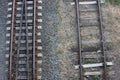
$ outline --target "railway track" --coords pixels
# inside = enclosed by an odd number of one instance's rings
[[[78,80],[109,80],[109,78],[108,74],[110,73],[109,68],[113,63],[111,60],[110,62],[106,54],[105,43],[104,33],[103,26],[102,13],[101,4],[105,2],[102,0],[73,0],[75,1],[70,4],[73,5],[74,5],[76,10],[76,16],[78,35],[78,65],[75,66],[76,69],[79,69],[79,73],[80,79]],[[96,30],[96,34],[92,34],[93,29],[95,32]],[[84,48],[89,48],[89,50],[88,50]],[[86,31],[88,31],[87,33],[86,35]],[[89,35],[88,33],[89,31]]]
[[[41,3],[42,5],[42,0],[9,0],[8,7],[8,14],[7,16],[8,20],[6,24],[7,24],[6,31],[7,29],[6,40],[7,40],[6,43],[7,46],[6,51],[7,49],[6,57],[7,61],[6,62],[7,66],[8,80],[41,80],[42,77],[41,76],[42,69],[41,68],[42,60],[42,56],[41,49],[42,51],[41,40],[41,32],[40,32],[42,28],[41,25],[42,19],[42,14],[41,12],[42,8]]]

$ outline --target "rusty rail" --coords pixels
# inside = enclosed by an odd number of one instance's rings
[[[79,8],[79,0],[75,0],[76,12],[76,17],[77,15],[76,19],[77,17],[77,23],[78,37],[78,58],[79,62],[78,60],[80,70],[79,68],[80,77],[80,80],[81,80],[83,79],[82,72],[83,74],[82,69],[82,57],[81,44],[81,34],[80,25],[80,21]]]
[[[101,51],[102,49],[103,61],[103,70],[104,68],[103,75],[103,79],[106,80],[107,80],[107,68],[106,59],[105,48],[104,43],[104,39],[103,26],[102,13],[101,7],[100,0],[97,0],[98,11],[99,19],[100,30],[101,38],[101,49],[102,47]]]
[[[36,55],[37,55],[36,52],[36,29],[37,25],[36,27],[37,23],[36,24],[37,20],[36,18],[38,17],[36,17],[37,13],[36,14],[37,10],[37,0],[34,0],[34,19],[33,32],[33,80],[37,80],[37,72],[36,68],[37,68]]]
[[[14,42],[15,44],[14,39],[14,37],[15,33],[14,35],[15,31],[15,22],[16,14],[15,16],[16,12],[16,0],[13,0],[13,4],[12,13],[12,23],[11,30],[11,34],[10,47],[10,51],[9,60],[10,58],[9,63],[9,80],[13,80],[13,77],[14,73],[13,75],[14,71],[13,67],[14,63],[14,51],[15,47]]]

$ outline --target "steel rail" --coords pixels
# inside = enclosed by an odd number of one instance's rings
[[[102,49],[103,61],[103,69],[104,67],[103,76],[103,80],[107,80],[107,76],[106,78],[107,74],[107,68],[106,59],[105,48],[104,39],[103,26],[102,16],[102,12],[101,7],[100,0],[97,0],[98,8],[99,20],[100,24],[98,25],[100,25],[100,29],[101,39],[101,45]]]
[[[29,67],[29,52],[28,45],[29,47],[28,40],[28,27],[27,23],[28,25],[27,20],[27,2],[28,1],[24,0],[25,6],[25,21],[26,33],[26,50],[27,62],[26,66],[27,68],[27,80],[30,80],[30,76]]]
[[[75,0],[76,14],[77,23],[78,37],[78,55],[79,57],[78,58],[79,62],[78,60],[79,66],[79,68],[80,80],[83,80],[82,65],[82,57],[81,44],[82,40],[81,42],[81,34],[80,23],[80,19],[79,6],[79,0]]]
[[[17,56],[16,65],[16,80],[17,80],[18,72],[19,59],[20,47],[21,35],[22,31],[22,27],[23,15],[24,3],[24,2],[23,0],[21,6],[22,4],[21,8],[22,6],[21,12],[20,25],[20,27],[18,39],[17,51],[17,55],[15,56]]]
[[[13,75],[14,71],[13,69],[14,59],[14,49],[15,47],[14,42],[15,44],[14,39],[14,37],[15,33],[14,35],[15,30],[14,32],[15,28],[15,22],[16,14],[15,16],[16,12],[16,0],[13,0],[12,14],[12,20],[11,33],[10,45],[10,49],[9,62],[9,80],[13,80],[14,73]]]
[[[99,23],[100,27],[100,31],[101,37],[101,49],[102,47],[101,51],[102,49],[103,61],[103,69],[104,67],[103,76],[103,80],[107,80],[107,68],[106,59],[105,48],[104,43],[104,39],[103,26],[102,13],[100,0],[97,0],[98,9],[99,21],[100,25]]]
[[[37,0],[34,0],[34,19],[33,32],[33,80],[37,80],[37,76],[36,69],[37,65],[36,67],[36,24],[37,26],[36,21],[37,21],[36,17],[36,13],[37,9],[36,11],[37,7]]]

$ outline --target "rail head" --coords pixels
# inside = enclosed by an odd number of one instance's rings
[[[11,31],[10,44],[10,55],[9,60],[10,58],[9,63],[9,80],[13,80],[14,75],[13,72],[14,72],[13,69],[14,71],[13,67],[14,61],[13,63],[14,59],[13,57],[14,55],[14,47],[15,49],[14,42],[14,34],[15,24],[15,20],[16,16],[15,18],[16,10],[16,0],[13,0],[13,3],[12,8],[13,6],[12,11],[12,20]]]

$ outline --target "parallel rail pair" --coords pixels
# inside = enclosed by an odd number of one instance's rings
[[[41,46],[41,42],[40,35],[41,35],[40,31],[41,27],[40,25],[42,21],[42,19],[40,19],[42,15],[42,13],[40,13],[42,8],[40,5],[43,2],[40,0],[33,0],[35,1],[29,0],[14,0],[8,3],[9,8],[8,9],[8,16],[7,29],[7,42],[6,42],[8,46],[7,48],[8,52],[7,57],[8,55],[8,67],[9,65],[8,71],[9,75],[8,76],[8,80],[40,80],[41,78],[40,72],[39,74],[38,71],[41,71],[41,68],[39,68],[41,64],[42,61],[41,60],[42,55],[41,52],[42,47]]]
[[[89,78],[87,79],[94,80],[108,80],[108,74],[107,65],[112,65],[111,61],[109,64],[107,61],[107,57],[105,51],[105,44],[104,39],[105,41],[104,37],[103,28],[102,11],[101,6],[101,0],[88,0],[84,1],[86,0],[83,1],[79,0],[75,0],[75,3],[72,4],[75,4],[76,12],[77,23],[78,35],[78,51],[79,49],[78,54],[79,58],[78,56],[79,62],[78,60],[79,64],[78,62],[79,68],[80,80],[84,80],[86,76],[87,77]],[[81,28],[83,27],[97,27],[99,28],[100,40],[100,46],[99,51],[100,49],[101,59],[102,59],[100,63],[96,64],[90,63],[86,63],[90,65],[84,65],[83,60],[84,56],[83,58],[82,47],[83,49],[82,44],[82,37],[81,33],[82,29]],[[87,12],[85,13],[90,12],[92,13],[95,12],[97,13],[97,18],[96,22],[98,19],[98,25],[94,24],[90,25],[87,25],[87,22],[84,26],[82,23],[82,18],[81,20],[82,15],[81,17],[82,12]],[[100,72],[95,72],[85,73],[84,71],[84,67],[88,68],[92,68],[93,69],[99,67],[97,68],[101,67],[102,71],[102,74],[98,73]],[[89,5],[87,6],[92,5],[96,5],[96,9],[95,10],[93,9],[87,9],[81,10],[81,6],[78,5]],[[97,75],[101,75],[102,77],[103,78],[98,78],[96,79],[92,78],[92,79],[88,77],[91,76],[95,77]],[[90,56],[92,52],[89,52],[89,54]],[[94,14],[93,18],[95,16]],[[80,1],[82,2],[79,2]],[[92,23],[92,20],[91,21]]]

